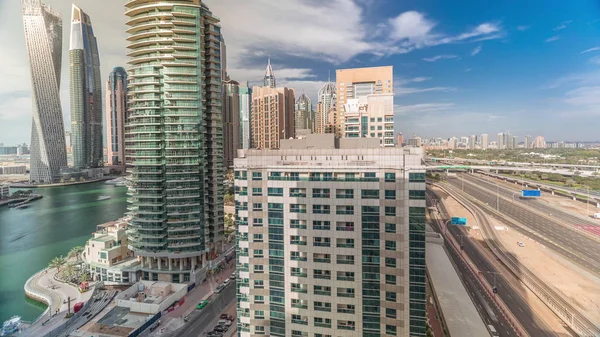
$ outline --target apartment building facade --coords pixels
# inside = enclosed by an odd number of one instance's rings
[[[237,226],[238,310],[238,329],[241,336],[308,336],[312,337],[393,336],[425,336],[425,170],[421,163],[422,149],[381,148],[377,139],[336,139],[333,134],[312,135],[304,139],[282,140],[280,150],[254,150],[243,151],[235,161],[235,198]]]
[[[393,99],[393,94],[375,94],[357,99],[349,99],[344,106],[345,115],[344,130],[344,137],[349,138],[362,138],[367,137],[380,139],[381,146],[395,146],[394,141],[394,122]]]
[[[250,115],[252,146],[254,148],[267,149],[278,149],[280,140],[294,137],[295,133],[295,118],[294,114],[295,104],[295,97],[294,90],[285,87],[279,88],[273,88],[269,86],[262,87],[253,87],[252,92],[251,117]]]

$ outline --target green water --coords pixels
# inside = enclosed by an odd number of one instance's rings
[[[35,201],[26,209],[11,209],[7,207],[0,207],[0,323],[14,315],[18,315],[28,321],[34,320],[45,310],[45,306],[25,298],[23,287],[25,282],[31,275],[47,266],[52,257],[61,255],[65,256],[73,246],[84,244],[98,224],[117,219],[122,216],[126,210],[126,188],[113,186],[103,183],[94,183],[73,186],[35,189],[35,193],[43,195],[43,199]],[[97,201],[98,196],[111,196],[110,200]]]

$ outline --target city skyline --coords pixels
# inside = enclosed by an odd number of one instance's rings
[[[248,79],[253,85],[262,80],[265,59],[270,56],[280,86],[291,87],[304,92],[315,102],[318,89],[327,81],[327,72],[337,69],[377,65],[395,65],[395,111],[402,123],[396,122],[397,132],[427,136],[444,133],[447,137],[457,133],[472,134],[482,126],[493,127],[497,125],[521,134],[546,134],[548,139],[596,140],[592,121],[596,118],[598,71],[596,61],[598,51],[590,33],[598,28],[598,10],[590,0],[575,5],[561,4],[552,11],[514,12],[504,6],[486,8],[473,5],[465,16],[435,1],[415,7],[389,2],[370,2],[368,8],[363,1],[339,1],[331,3],[327,13],[335,12],[328,22],[334,24],[340,21],[339,30],[332,34],[336,41],[330,41],[331,37],[312,34],[305,22],[310,22],[317,28],[324,24],[314,19],[325,15],[320,9],[311,17],[309,7],[295,0],[279,9],[265,3],[272,10],[295,10],[298,15],[292,20],[263,20],[268,11],[259,11],[241,2],[231,6],[208,0],[207,4],[220,16],[229,47],[228,53],[231,78],[243,83]],[[22,78],[26,70],[24,45],[17,29],[21,23],[13,17],[21,9],[16,2],[3,2],[0,6],[0,35],[6,43],[3,51],[7,60],[0,70],[7,75],[11,85],[0,86],[0,126],[4,143],[22,143],[28,130],[30,86]],[[89,15],[105,18],[95,24],[96,35],[100,37],[111,36],[111,45],[101,46],[102,62],[101,74],[104,81],[112,68],[126,62],[123,5],[116,3],[85,5]],[[69,125],[68,87],[62,86],[61,91],[65,124]],[[49,4],[66,13],[71,4],[63,0],[48,0]],[[375,32],[368,34],[374,21],[388,28],[389,33]],[[289,39],[287,33],[306,33],[304,38]],[[532,46],[525,53],[518,52],[522,43]],[[249,25],[259,24],[260,29],[247,29]],[[341,20],[342,13],[348,18],[349,24]],[[268,22],[272,29],[266,29],[262,21]],[[264,38],[266,43],[254,43]],[[63,69],[68,61],[63,57]],[[68,79],[63,72],[63,84]],[[576,17],[575,21],[561,24]],[[525,79],[516,82],[522,75]]]

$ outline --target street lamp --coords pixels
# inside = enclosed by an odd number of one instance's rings
[[[497,274],[501,274],[500,272],[490,271],[486,271],[494,275],[493,286],[492,290],[494,294],[494,295],[498,293],[496,280],[496,276]]]

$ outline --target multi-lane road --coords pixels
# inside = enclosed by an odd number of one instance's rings
[[[595,274],[600,276],[600,251],[596,249],[598,242],[572,228],[568,228],[571,224],[566,224],[559,219],[564,215],[560,215],[561,211],[553,209],[552,213],[546,214],[542,211],[538,211],[533,204],[529,205],[532,200],[515,202],[506,198],[506,191],[502,192],[502,188],[490,183],[462,175],[460,179],[449,179],[449,183],[468,194],[495,209],[498,204],[498,210],[503,216],[504,220],[512,221],[521,224],[524,228],[515,225],[516,229],[575,263]]]
[[[499,296],[530,336],[557,336],[537,314],[530,309],[531,306],[522,298],[515,287],[524,287],[521,285],[512,283],[495,267],[493,263],[489,262],[470,240],[462,240],[464,252],[469,258],[479,269],[489,284],[496,284]],[[502,336],[515,336],[515,332],[494,305],[489,305],[494,309],[494,313],[498,320],[497,324],[492,323]],[[477,282],[473,282],[464,276],[469,274],[463,263],[455,262],[461,273],[466,285],[471,288],[468,290],[472,293],[475,291],[485,291],[473,286]],[[460,243],[460,236],[467,234],[458,226],[448,226],[448,232]],[[453,250],[449,249],[453,260],[459,259],[456,255]],[[484,305],[480,302],[479,306]]]

